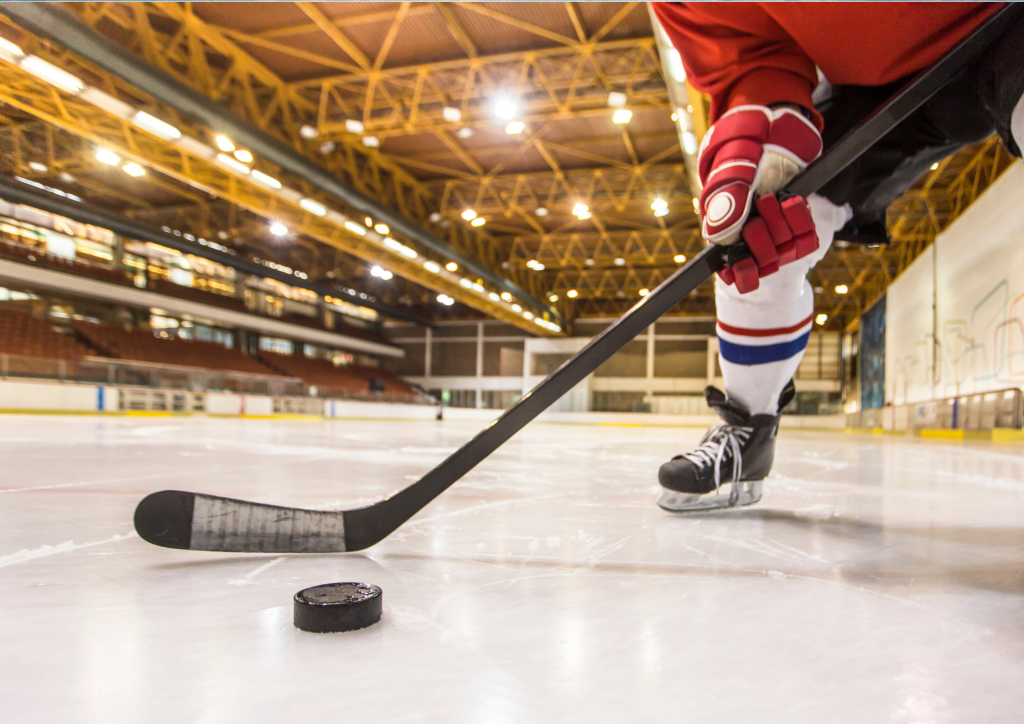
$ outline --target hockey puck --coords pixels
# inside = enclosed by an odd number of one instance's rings
[[[376,585],[352,582],[319,585],[302,590],[294,595],[294,625],[301,630],[316,633],[330,633],[356,630],[372,625],[380,620],[382,613],[382,590]]]

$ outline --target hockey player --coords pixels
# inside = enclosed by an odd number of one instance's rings
[[[885,209],[933,164],[965,145],[998,132],[1007,148],[1019,158],[1024,141],[1024,23],[1018,23],[970,67],[823,189],[810,197],[779,200],[774,194],[918,71],[933,64],[998,8],[989,3],[653,3],[656,16],[682,59],[690,84],[711,96],[710,127],[701,144],[698,165],[703,186],[699,201],[703,236],[710,243],[728,245],[744,238],[753,256],[723,270],[716,281],[717,331],[726,394],[708,387],[706,397],[725,422],[707,432],[699,447],[661,466],[659,506],[675,512],[754,504],[761,498],[761,482],[771,470],[780,411],[794,396],[792,378],[801,360],[812,327],[813,293],[806,274],[828,249],[834,237],[861,243],[886,243]]]

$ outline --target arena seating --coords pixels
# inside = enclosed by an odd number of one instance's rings
[[[398,377],[381,369],[355,366],[336,366],[330,361],[320,358],[314,358],[298,355],[285,355],[267,352],[262,352],[260,357],[269,367],[289,376],[300,378],[309,385],[315,385],[323,391],[340,390],[358,394],[376,392],[408,394],[417,394],[410,386]]]
[[[168,364],[264,375],[277,374],[254,358],[216,343],[168,338],[162,338],[150,331],[126,328],[116,325],[75,322],[73,326],[76,333],[86,340],[104,356],[113,358],[163,364]]]
[[[22,312],[4,308],[0,312],[0,353],[33,357],[68,360],[76,360],[92,353],[79,343],[74,337],[55,331],[51,325]]]

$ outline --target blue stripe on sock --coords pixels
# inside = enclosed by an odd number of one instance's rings
[[[743,365],[753,365],[781,361],[792,357],[803,351],[806,347],[809,339],[810,331],[800,337],[789,342],[760,346],[750,346],[733,343],[719,337],[719,350],[722,358],[731,363]]]

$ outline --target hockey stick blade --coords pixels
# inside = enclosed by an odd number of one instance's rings
[[[505,412],[501,416],[417,482],[391,497],[366,507],[345,511],[320,511],[280,507],[181,491],[162,491],[148,496],[138,505],[135,516],[136,530],[145,541],[164,547],[197,550],[250,552],[326,552],[362,550],[379,542],[432,501],[640,333],[706,281],[723,266],[727,247],[711,246],[701,252]],[[835,144],[782,192],[806,197],[815,192],[924,103],[1024,13],[1024,3],[1011,3],[997,12],[933,66],[918,75]]]

